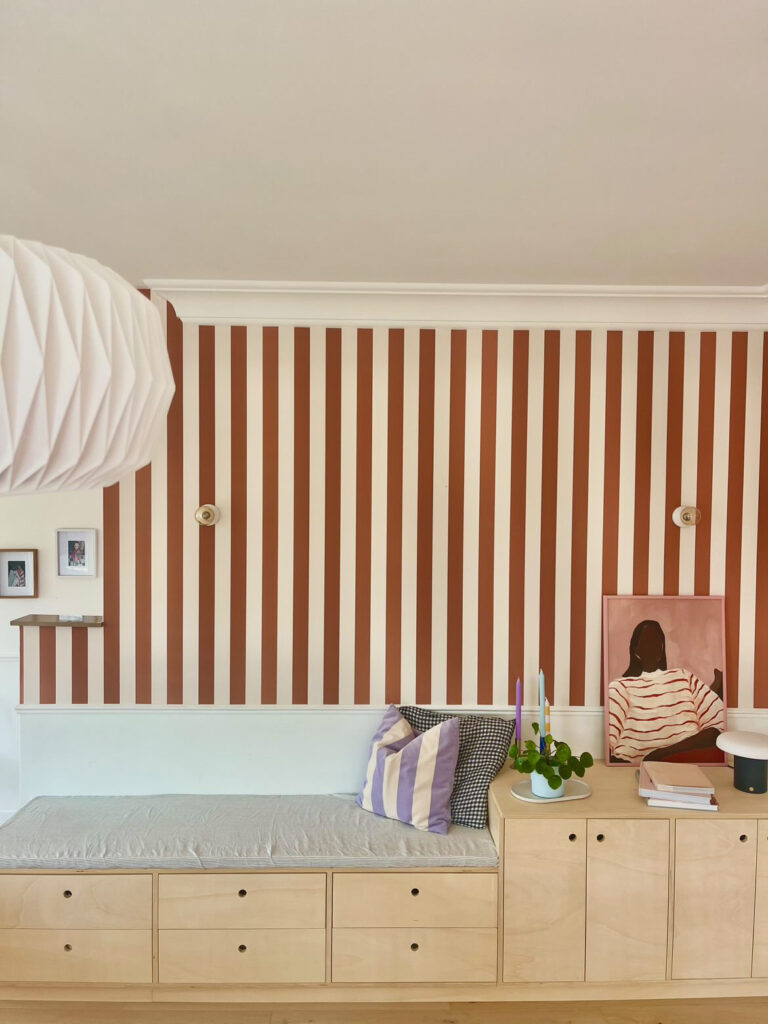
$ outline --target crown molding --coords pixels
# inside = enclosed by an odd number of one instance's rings
[[[768,327],[768,286],[657,286],[533,285],[484,285],[342,282],[244,281],[147,279],[143,284],[172,304],[181,321],[192,324],[388,325],[489,327],[508,325],[531,326],[560,324],[581,325],[731,326]]]

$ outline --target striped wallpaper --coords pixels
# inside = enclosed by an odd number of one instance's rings
[[[508,705],[517,675],[524,677],[526,703],[535,703],[538,667],[542,666],[555,705],[595,706],[601,702],[601,596],[614,593],[726,594],[729,703],[744,708],[768,706],[768,391],[768,348],[762,331],[563,329],[457,329],[182,325],[169,305],[154,297],[168,321],[168,348],[178,387],[162,442],[151,465],[104,492],[104,630],[24,630],[24,703],[361,705],[403,701],[437,705]],[[696,503],[704,513],[700,527],[681,531],[670,522],[673,508]],[[197,526],[193,510],[206,501],[221,506],[222,520],[214,529]]]

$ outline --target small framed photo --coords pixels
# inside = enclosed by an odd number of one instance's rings
[[[58,577],[91,577],[96,575],[96,529],[60,529],[56,531],[57,543]]]
[[[37,598],[38,592],[37,549],[0,549],[0,598]]]
[[[687,762],[703,765],[723,764],[726,756],[716,745],[717,736],[726,729],[727,707],[725,661],[724,597],[719,596],[604,596],[604,646],[606,763],[637,765],[643,761]]]

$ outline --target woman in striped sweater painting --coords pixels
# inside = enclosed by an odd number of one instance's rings
[[[722,697],[723,676],[721,670],[715,669],[713,684],[707,685],[688,669],[667,667],[665,635],[658,621],[642,620],[634,629],[629,646],[630,662],[621,678],[611,681],[609,687],[609,750],[611,762],[636,764],[643,760],[667,760],[712,759],[718,734],[725,728],[725,707]]]

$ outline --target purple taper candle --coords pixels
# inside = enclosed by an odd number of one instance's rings
[[[522,727],[521,717],[522,707],[522,686],[520,678],[518,676],[516,686],[516,724],[515,741],[518,746],[520,750]]]

